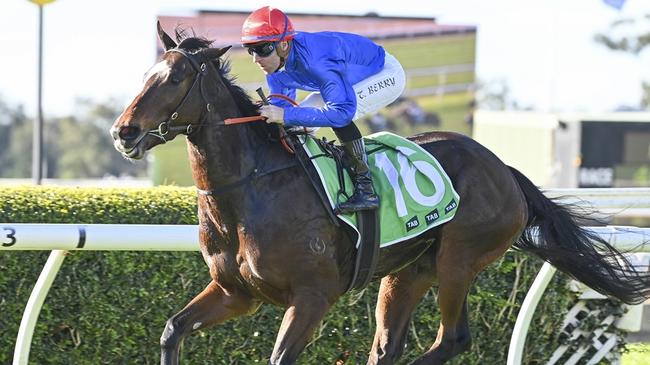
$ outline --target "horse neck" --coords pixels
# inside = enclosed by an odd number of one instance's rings
[[[197,131],[195,135],[187,139],[190,165],[195,183],[199,189],[212,190],[242,180],[252,172],[256,164],[256,150],[262,146],[256,142],[258,138],[249,126],[242,124],[229,126],[214,126],[210,125]],[[209,116],[214,120],[221,120],[228,118],[242,116],[242,113],[229,90],[220,78],[206,84],[206,89],[216,91],[209,96],[214,101],[215,111]]]

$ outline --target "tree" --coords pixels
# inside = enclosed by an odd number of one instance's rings
[[[609,34],[604,34],[600,33],[595,35],[595,41],[614,51],[625,52],[637,56],[650,47],[650,14],[646,14],[645,16],[638,19],[622,19],[614,22],[610,25]],[[640,106],[645,109],[650,108],[650,83],[644,81],[641,86],[642,88],[642,97],[640,102]],[[645,31],[638,31],[644,24],[648,25]]]
[[[642,84],[642,88],[643,90],[642,94],[641,107],[645,109],[650,109],[650,83],[644,81]]]
[[[75,115],[58,118],[46,118],[44,125],[44,176],[50,178],[65,178],[69,179],[98,178],[109,176],[133,176],[142,177],[146,175],[146,162],[132,162],[126,160],[113,149],[113,142],[108,132],[111,125],[122,109],[116,99],[98,103],[82,98],[76,102]],[[32,144],[32,120],[27,118],[21,106],[13,107],[4,102],[0,96],[0,177],[9,178],[28,178],[31,174]]]
[[[57,170],[52,176],[59,178],[94,178],[108,176],[146,176],[146,167],[141,166],[147,162],[138,162],[134,163],[126,160],[113,149],[113,141],[108,132],[111,125],[121,111],[119,104],[116,100],[110,99],[104,102],[97,103],[87,99],[78,99],[76,103],[77,115],[62,118],[57,121],[57,140],[54,145],[58,146]]]
[[[610,34],[604,34],[600,33],[595,35],[595,40],[610,49],[629,53],[637,55],[643,51],[646,47],[650,46],[650,30],[644,31],[638,34],[638,29],[646,22],[650,23],[650,14],[646,14],[645,16],[639,19],[621,19],[612,23],[609,30]]]
[[[31,173],[32,133],[32,120],[27,118],[21,105],[14,107],[4,102],[0,96],[0,177],[18,177],[25,178],[29,177]]]

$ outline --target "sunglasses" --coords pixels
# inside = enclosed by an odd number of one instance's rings
[[[275,49],[275,42],[267,42],[250,46],[246,47],[248,52],[251,56],[254,54],[258,55],[260,57],[267,57],[271,55]]]

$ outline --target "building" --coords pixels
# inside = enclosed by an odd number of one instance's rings
[[[562,114],[527,112],[510,112],[476,111],[474,121],[474,138],[486,146],[507,163],[521,171],[537,184],[547,188],[606,187],[650,187],[650,112],[623,112],[600,114]]]

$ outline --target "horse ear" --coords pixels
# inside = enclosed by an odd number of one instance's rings
[[[160,23],[160,21],[157,21],[157,25],[158,35],[160,39],[164,46],[165,50],[166,51],[170,49],[174,48],[178,45],[173,41],[171,37],[168,36],[163,29]]]
[[[219,58],[229,50],[232,46],[226,46],[228,47],[218,48],[210,48],[206,49],[203,51],[205,56],[209,59],[214,60],[212,59],[217,59]]]

